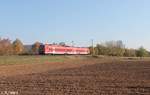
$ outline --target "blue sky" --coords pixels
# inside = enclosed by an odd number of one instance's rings
[[[150,0],[0,0],[0,37],[7,38],[7,37],[13,40],[17,38],[21,39],[25,44],[30,44],[36,41],[39,41],[45,43],[60,42],[62,41],[70,44],[73,40],[77,46],[86,46],[91,45],[91,39],[94,39],[94,43],[100,43],[105,41],[114,40],[122,40],[126,45],[126,47],[137,48],[141,45],[150,50]]]

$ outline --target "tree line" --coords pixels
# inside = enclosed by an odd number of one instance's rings
[[[31,54],[38,54],[39,48],[41,44],[40,42],[35,42],[32,46],[31,44],[29,48],[26,47],[26,45],[22,45],[24,44],[20,41],[22,40],[16,39],[15,41],[11,42],[11,40],[7,39],[3,38],[5,39],[1,39],[0,37],[0,55],[16,55]]]
[[[150,52],[145,49],[144,47],[140,47],[139,49],[132,49],[126,48],[122,41],[118,40],[120,41],[108,41],[101,44],[98,44],[94,47],[89,47],[90,51],[91,54],[94,55],[101,55],[112,56],[116,56],[133,57],[150,57]],[[15,41],[11,42],[12,41],[8,39],[4,39],[0,38],[0,55],[28,55],[35,54],[33,55],[39,54],[40,45],[42,45],[42,43],[38,42],[36,42],[32,45],[25,45],[20,41],[22,40],[16,39]],[[63,42],[60,42],[59,45],[67,45]]]
[[[104,43],[100,44],[98,44],[94,47],[91,46],[90,49],[91,54],[94,55],[100,55],[113,56],[117,56],[132,57],[150,57],[150,52],[148,51],[143,47],[142,46],[138,49],[132,49],[126,48],[122,41],[118,40],[120,41],[108,41]]]

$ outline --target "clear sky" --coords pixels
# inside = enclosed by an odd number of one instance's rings
[[[136,48],[142,45],[146,48],[150,50],[150,0],[0,0],[0,36],[4,38],[9,38],[13,40],[17,38],[21,39],[25,44],[30,44],[36,41],[39,41],[45,43],[59,42],[63,41],[69,44],[74,41],[76,45],[85,46],[91,44],[91,39],[94,39],[95,43],[98,42],[100,43],[105,41],[114,40],[122,40],[126,45],[126,47]]]

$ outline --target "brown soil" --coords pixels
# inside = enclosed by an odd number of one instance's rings
[[[74,60],[74,58],[71,62],[71,60],[63,63],[57,63],[35,64],[28,64],[0,66],[0,95],[150,95],[150,61],[127,61],[105,60],[92,59]]]

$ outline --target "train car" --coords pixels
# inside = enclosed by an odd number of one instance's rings
[[[46,45],[41,45],[40,48],[40,54],[68,54],[72,55],[81,54],[89,54],[90,52],[89,48],[82,47],[78,47],[64,46],[58,45],[44,44]]]

